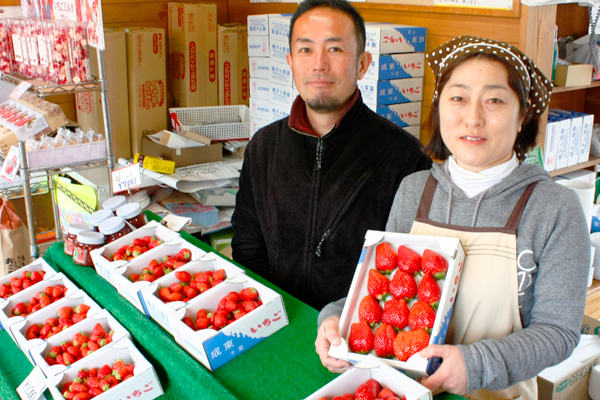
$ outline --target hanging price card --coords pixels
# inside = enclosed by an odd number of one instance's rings
[[[46,384],[42,377],[42,373],[39,367],[35,367],[30,374],[16,390],[22,400],[37,400],[42,394],[46,388]]]
[[[125,191],[132,187],[141,186],[141,173],[139,164],[132,164],[132,165],[112,171],[113,192],[116,193]]]
[[[9,97],[16,99],[18,99],[23,95],[21,94],[25,93],[32,85],[33,84],[23,81],[10,93]]]

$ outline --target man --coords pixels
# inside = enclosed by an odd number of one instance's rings
[[[396,125],[377,115],[364,105],[355,82],[363,77],[372,60],[371,54],[365,51],[365,29],[363,19],[346,0],[307,0],[301,3],[291,20],[290,37],[291,54],[286,55],[300,96],[295,100],[289,117],[275,122],[257,132],[247,147],[232,224],[235,232],[232,244],[233,259],[316,309],[320,309],[329,302],[347,295],[367,230],[384,230],[395,193],[403,177],[416,171],[429,168],[430,160],[422,151],[420,142]]]

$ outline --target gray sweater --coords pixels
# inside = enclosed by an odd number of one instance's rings
[[[445,164],[434,164],[430,171],[417,172],[404,179],[396,195],[385,231],[405,233],[410,232],[425,183],[430,173],[439,181],[428,218],[438,222],[471,227],[503,227],[519,198],[530,183],[538,182],[524,210],[517,232],[517,251],[519,256],[519,304],[523,330],[497,340],[488,339],[469,345],[459,345],[464,359],[468,377],[467,393],[482,388],[498,390],[531,378],[547,367],[558,364],[569,356],[579,341],[579,332],[585,305],[590,261],[590,242],[584,214],[577,196],[572,190],[553,183],[546,171],[539,167],[522,163],[512,174],[479,196],[470,199],[450,180]],[[326,306],[319,315],[319,325],[328,317],[341,315],[345,298]]]

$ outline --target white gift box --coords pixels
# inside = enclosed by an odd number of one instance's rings
[[[425,52],[426,38],[427,28],[414,26],[379,23],[369,23],[366,23],[366,50],[373,54],[385,54],[402,53]]]
[[[365,74],[364,79],[379,80],[386,80],[410,78],[419,77],[423,77],[426,66],[424,59],[424,53],[406,53],[402,54],[374,55],[370,66]]]
[[[361,92],[362,97],[365,104],[371,104],[379,106],[386,105],[413,102],[418,102],[422,101],[423,91],[423,77],[416,78],[398,79],[387,81],[379,81],[364,79],[357,82],[357,86]]]

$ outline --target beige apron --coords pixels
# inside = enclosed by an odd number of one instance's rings
[[[428,217],[437,182],[430,174],[423,193],[416,218],[411,230],[411,234],[442,236],[459,238],[466,254],[457,297],[445,343],[450,344],[469,344],[485,339],[498,339],[523,329],[519,312],[516,237],[516,233],[523,210],[535,185],[531,185],[526,189],[513,211],[504,228],[477,228],[463,227],[431,221]],[[537,400],[537,389],[536,378],[525,381],[515,384],[504,390],[490,391],[483,389],[473,391],[466,397],[481,400],[518,399]]]

